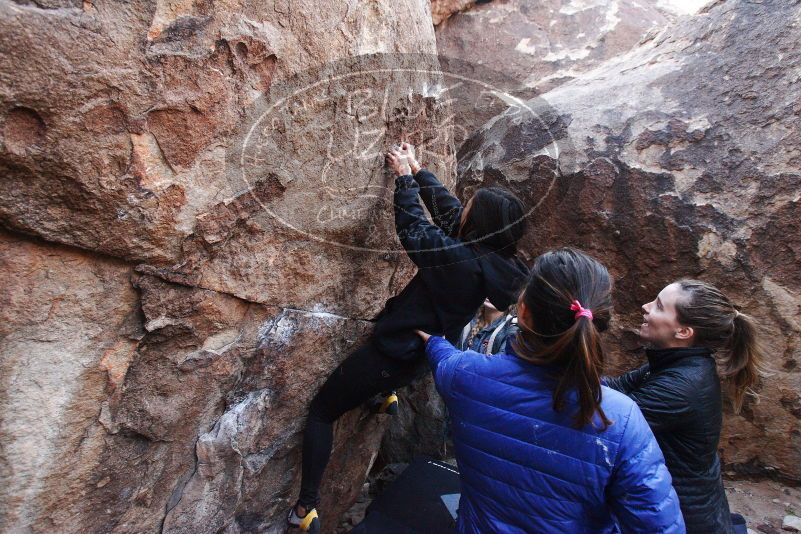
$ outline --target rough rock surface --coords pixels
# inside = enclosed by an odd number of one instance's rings
[[[507,109],[570,80],[602,62],[632,48],[651,31],[664,27],[676,17],[658,8],[652,0],[550,0],[546,1],[520,0],[507,0],[478,4],[445,20],[436,29],[437,46],[445,69],[464,78],[449,81],[450,97],[462,103],[456,107],[454,136],[457,147],[488,120]],[[481,85],[481,92],[476,91],[476,85]]]
[[[433,378],[430,374],[399,392],[399,414],[391,420],[389,427],[382,440],[379,458],[381,464],[408,463],[418,454],[438,459],[446,458],[448,443],[446,432],[446,408],[434,385]]]
[[[451,16],[460,12],[466,10],[475,5],[476,1],[474,0],[431,0],[432,21],[435,26],[440,24]]]
[[[615,276],[616,325],[613,346],[620,346],[614,366],[619,370],[638,362],[637,339],[628,329],[640,324],[640,304],[650,301],[665,284],[682,277],[699,277],[715,283],[761,323],[771,374],[759,389],[759,402],[749,399],[741,415],[733,415],[727,405],[721,446],[723,461],[735,471],[801,480],[801,344],[801,277],[797,268],[801,259],[799,232],[801,181],[801,135],[797,126],[801,113],[801,2],[728,0],[715,3],[636,48],[527,103],[540,114],[534,121],[515,108],[491,121],[461,148],[459,174],[464,191],[488,182],[510,185],[536,207],[530,216],[531,229],[524,247],[532,256],[557,245],[576,245],[602,258]]]
[[[0,530],[7,532],[284,532],[284,511],[297,494],[300,434],[307,404],[326,376],[370,330],[369,320],[413,273],[392,233],[391,184],[379,153],[402,135],[453,156],[449,134],[434,131],[435,116],[445,111],[428,90],[438,82],[431,69],[396,76],[377,67],[398,66],[379,56],[366,68],[350,58],[381,53],[434,53],[435,40],[428,3],[420,1],[223,3],[139,0],[123,5],[66,0],[0,1],[0,266],[4,283],[0,285]],[[386,419],[356,411],[338,423],[335,449],[321,507],[328,529],[355,498],[378,449]],[[318,84],[355,70],[362,76]],[[443,158],[439,170],[446,178],[451,165]]]
[[[97,454],[105,434],[98,421],[103,402],[120,385],[135,350],[141,327],[137,307],[137,295],[130,283],[131,267],[120,261],[86,254],[68,248],[36,243],[0,232],[0,270],[4,274],[0,295],[0,427],[2,460],[0,470],[2,478],[0,524],[4,532],[22,532],[26,523],[18,523],[19,518],[47,517],[39,512],[46,507],[54,511],[69,507],[62,500],[73,492],[80,499],[79,490],[100,480],[93,480],[93,463],[85,462],[83,457]],[[47,497],[54,485],[63,489],[55,499]]]
[[[274,132],[260,130],[264,149],[253,157],[286,162],[284,173],[249,163],[252,172],[265,171],[245,184],[233,176],[230,157],[261,101],[289,91],[275,83],[349,57],[378,53],[435,53],[435,41],[426,4],[411,0],[399,3],[313,2],[264,6],[229,4],[217,9],[204,2],[141,2],[122,10],[89,2],[60,9],[10,2],[3,3],[3,31],[0,35],[0,119],[3,147],[0,167],[5,182],[0,194],[0,216],[7,228],[49,240],[165,268],[177,265],[191,283],[266,303],[308,308],[319,303],[320,294],[276,295],[276,281],[299,276],[305,270],[306,288],[323,288],[326,309],[370,318],[390,292],[333,295],[330,277],[313,267],[318,257],[339,269],[361,262],[351,248],[327,246],[331,240],[354,246],[374,245],[375,236],[353,231],[357,228],[387,230],[386,212],[374,198],[357,204],[337,221],[297,220],[309,234],[324,232],[323,241],[301,238],[273,220],[254,220],[254,212],[274,204],[298,217],[308,214],[309,194],[341,193],[344,187],[368,189],[387,185],[379,151],[386,148],[385,135],[402,133],[391,119],[410,84],[420,94],[431,76],[393,86],[394,92],[382,94],[376,79],[326,89],[290,100],[272,116]],[[371,269],[392,273],[398,265],[395,255]],[[320,191],[321,170],[328,163],[330,188]],[[386,248],[388,231],[376,231],[378,248]],[[330,105],[310,108],[308,103],[323,98]],[[327,146],[332,137],[339,145],[333,151]],[[343,139],[354,138],[349,153]],[[328,198],[331,211],[342,206]],[[240,199],[246,184],[250,199]],[[377,196],[388,198],[385,186]]]
[[[715,0],[657,0],[657,6],[664,11],[678,15],[689,15],[697,13],[700,10],[706,5],[714,1]]]
[[[12,275],[2,292],[3,326],[2,337],[3,531],[119,532],[220,532],[283,531],[284,512],[299,480],[299,438],[306,406],[326,375],[369,330],[369,323],[329,314],[262,306],[212,291],[171,284],[155,277],[136,275],[126,263],[64,248],[3,235],[0,244],[3,271]],[[324,508],[333,518],[348,507],[375,457],[385,421],[356,411],[339,423],[330,477],[326,480]]]
[[[788,515],[783,518],[782,524],[782,529],[786,531],[797,532],[801,532],[801,518],[794,515]]]
[[[470,9],[451,16],[436,28],[438,52],[443,56],[466,59],[499,71],[515,80],[520,86],[541,93],[575,77],[604,61],[630,49],[654,28],[662,29],[673,17],[657,7],[653,1],[617,0],[506,0],[475,5]]]

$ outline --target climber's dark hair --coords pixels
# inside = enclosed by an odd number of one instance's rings
[[[531,322],[530,329],[518,319],[521,330],[512,342],[517,355],[536,364],[559,367],[556,387],[553,392],[553,408],[558,411],[564,408],[566,395],[574,388],[577,393],[579,408],[575,418],[576,427],[580,427],[594,422],[596,412],[603,431],[612,423],[606,416],[601,406],[601,378],[605,357],[604,350],[599,334],[608,328],[612,310],[611,295],[612,282],[607,270],[599,261],[578,250],[565,248],[544,253],[535,260],[521,300],[526,305]],[[576,317],[576,311],[571,310],[571,304],[577,300],[583,307],[592,311],[592,320],[586,316]]]
[[[469,244],[475,244],[485,246],[504,256],[512,256],[516,251],[518,242],[522,237],[525,231],[524,205],[521,200],[510,191],[504,188],[495,186],[478,189],[473,196],[466,220],[459,230],[459,238]]]
[[[682,292],[675,305],[678,323],[693,328],[695,345],[707,347],[717,351],[716,357],[721,374],[726,379],[735,413],[740,413],[746,391],[751,393],[762,371],[762,350],[758,339],[756,324],[751,317],[743,313],[716,287],[703,281],[685,279],[677,282]]]

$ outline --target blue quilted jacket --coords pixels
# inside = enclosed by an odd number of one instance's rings
[[[685,528],[678,501],[663,456],[649,427],[636,404],[623,394],[603,387],[602,406],[613,425],[603,432],[590,425],[576,430],[570,410],[555,412],[552,407],[553,374],[559,369],[535,365],[518,358],[509,346],[505,354],[487,356],[471,351],[461,352],[441,337],[432,336],[425,347],[438,389],[451,413],[455,453],[461,475],[462,490],[457,528],[459,533],[480,534],[503,533],[606,533],[610,532],[665,533],[685,533]],[[567,397],[567,405],[577,406],[575,394]]]

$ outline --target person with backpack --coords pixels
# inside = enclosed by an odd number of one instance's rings
[[[517,318],[511,308],[505,311],[499,311],[486,299],[478,313],[464,328],[457,344],[460,350],[471,350],[484,354],[494,354],[504,352],[508,342],[512,339],[519,329],[517,325]]]

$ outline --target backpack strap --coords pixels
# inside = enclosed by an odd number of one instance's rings
[[[492,348],[495,340],[498,335],[506,326],[512,318],[512,314],[508,314],[505,318],[493,331],[488,341],[487,346],[485,350],[485,354],[490,355],[493,353]]]

